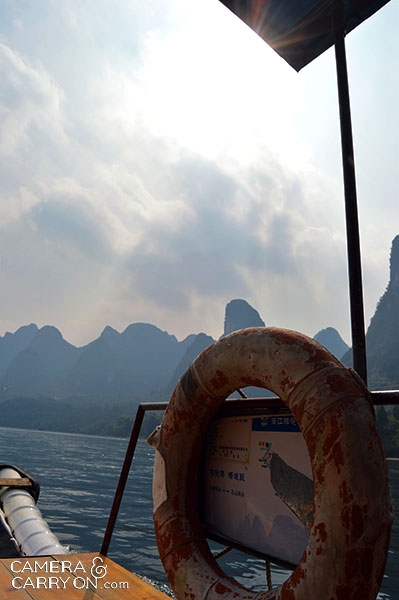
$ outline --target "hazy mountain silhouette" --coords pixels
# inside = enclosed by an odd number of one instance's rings
[[[22,327],[13,334],[9,333],[0,338],[0,398],[4,400],[20,397],[31,398],[71,398],[94,399],[98,402],[132,400],[134,405],[150,397],[162,400],[168,399],[179,378],[198,354],[215,341],[204,333],[188,335],[183,341],[151,324],[135,323],[130,325],[121,333],[107,325],[99,337],[85,346],[77,348],[65,340],[59,330],[51,326],[46,326],[40,329],[34,324]],[[226,305],[223,335],[241,328],[266,325],[258,312],[242,299],[234,299]],[[344,343],[336,330],[328,328],[315,337],[339,358]],[[264,395],[264,391],[254,388],[247,388],[245,393],[256,396]]]
[[[390,259],[390,276],[387,288],[379,301],[366,333],[366,343],[368,378],[368,386],[370,390],[380,390],[399,389],[399,235],[394,238],[391,246]],[[352,366],[352,348],[342,358],[343,365]]]
[[[135,403],[153,393],[166,400],[182,374],[194,358],[215,340],[204,333],[188,335],[183,341],[151,324],[135,323],[130,325],[121,333],[107,325],[98,338],[83,347],[77,348],[65,340],[59,330],[52,326],[45,326],[40,329],[34,324],[22,326],[14,333],[6,333],[0,340],[0,398],[4,400],[23,396],[27,398],[51,397],[56,398],[75,397],[116,400],[132,399]],[[369,388],[374,389],[399,388],[399,235],[392,242],[390,257],[390,276],[388,285],[377,306],[366,335],[369,377]],[[245,327],[266,326],[258,312],[243,299],[233,299],[226,305],[223,335]],[[315,338],[346,365],[350,363],[351,352],[335,328],[328,327],[316,333]]]
[[[47,326],[40,329],[35,326],[29,326],[30,336],[21,328],[14,334],[8,334],[2,339],[2,357],[1,398],[9,398],[20,396],[38,397],[51,395],[56,397],[75,396],[119,399],[126,398],[140,398],[156,390],[163,389],[169,384],[177,365],[190,345],[196,340],[196,335],[189,336],[180,343],[174,336],[150,324],[136,323],[128,326],[121,334],[110,327],[105,328],[100,337],[83,347],[78,348],[65,341],[61,334],[55,327]],[[17,337],[12,345],[13,336]]]
[[[242,299],[233,299],[226,306],[225,312],[224,329],[223,336],[224,336],[237,330],[250,327],[265,326],[264,322],[257,311],[246,301]]]
[[[22,326],[14,333],[6,333],[0,340],[0,400],[2,404],[2,425],[7,426],[117,435],[128,435],[135,408],[142,401],[167,401],[179,378],[195,358],[215,340],[204,333],[191,334],[182,341],[153,325],[144,323],[133,323],[120,333],[107,325],[98,338],[85,346],[78,348],[67,342],[59,330],[52,326],[38,327],[34,324]],[[390,258],[390,278],[387,288],[377,306],[366,335],[370,389],[398,389],[399,383],[399,235],[392,242]],[[266,326],[259,313],[243,299],[234,299],[226,305],[223,336],[243,327]],[[350,364],[351,351],[334,328],[328,327],[316,333],[314,338],[345,364]],[[245,392],[251,396],[267,395],[263,389],[246,387]],[[149,419],[160,419],[158,414]]]
[[[399,389],[399,235],[393,239],[390,256],[390,278],[386,290],[378,302],[375,313],[370,322],[366,335],[369,387],[376,390]]]
[[[137,402],[148,400],[167,401],[179,378],[199,353],[215,341],[204,333],[188,335],[183,341],[151,324],[133,323],[120,333],[107,325],[98,338],[85,346],[78,348],[67,342],[59,330],[51,326],[39,328],[34,324],[22,326],[14,333],[6,333],[0,340],[0,399],[2,403],[2,426],[40,428],[91,433],[127,434]],[[388,285],[377,306],[366,335],[370,389],[398,389],[399,383],[399,235],[392,242],[390,258],[390,277]],[[243,327],[266,326],[259,313],[243,299],[234,299],[226,305],[223,336]],[[351,352],[335,328],[328,327],[316,333],[315,338],[346,365],[350,362]],[[247,395],[265,395],[265,391],[258,388],[245,388]]]
[[[79,349],[65,341],[58,329],[51,326],[46,326],[37,330],[32,339],[28,334],[24,340],[30,343],[13,358],[8,366],[2,379],[2,396],[9,397],[22,394],[32,396],[46,394],[58,396],[65,393],[63,382],[66,375],[75,363],[80,352]]]
[[[38,330],[37,325],[31,323],[30,325],[22,326],[14,333],[7,332],[2,338],[0,335],[0,379],[3,377],[9,365],[16,356],[30,344]]]
[[[109,327],[105,328],[101,336],[82,349],[79,359],[68,375],[69,388],[71,392],[86,395],[98,395],[110,397],[129,397],[138,398],[151,392],[165,387],[169,382],[176,366],[186,348],[186,344],[177,340],[175,336],[161,330],[153,325],[142,323],[136,323],[129,326],[120,334]]]
[[[193,336],[192,343],[187,348],[183,356],[177,365],[167,389],[168,393],[172,392],[176,386],[180,377],[187,369],[193,360],[206,348],[216,341],[211,337],[203,333]]]
[[[336,358],[341,359],[345,354],[348,351],[349,347],[344,341],[336,329],[331,327],[320,330],[313,338],[328,349]]]

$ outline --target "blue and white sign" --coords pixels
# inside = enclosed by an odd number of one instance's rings
[[[313,512],[313,486],[310,461],[305,442],[295,418],[291,415],[266,414],[258,416],[239,416],[219,418],[212,423],[207,437],[204,480],[205,496],[204,524],[210,531],[223,538],[295,566],[299,561],[307,543]]]

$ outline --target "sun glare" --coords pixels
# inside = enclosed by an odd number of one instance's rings
[[[147,41],[147,59],[140,74],[140,80],[146,90],[144,112],[154,132],[177,140],[182,146],[211,158],[215,157],[226,151],[247,156],[257,138],[262,137],[266,142],[278,145],[288,121],[284,114],[285,108],[293,101],[290,91],[295,73],[261,39],[233,15],[226,15],[224,6],[208,13],[198,12],[187,27],[177,30],[166,40],[160,40],[154,33]]]

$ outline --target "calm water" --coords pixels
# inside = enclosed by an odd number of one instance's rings
[[[41,487],[39,506],[44,516],[63,544],[70,546],[73,551],[99,551],[101,544],[127,444],[127,440],[79,435],[0,428],[0,462],[11,463],[26,469],[39,480]],[[145,576],[163,586],[167,583],[157,552],[152,523],[151,479],[154,452],[144,441],[140,440],[137,449],[109,552],[109,556],[130,570]],[[399,524],[398,520],[399,498],[399,460],[389,460],[392,493],[395,510],[395,518],[386,572],[378,599],[384,600],[399,600]],[[220,561],[222,568],[248,587],[258,590],[265,590],[265,576],[264,563],[232,551]],[[275,567],[272,572],[273,585],[280,585],[290,573]]]

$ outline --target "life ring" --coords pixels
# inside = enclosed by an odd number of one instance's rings
[[[224,599],[249,600],[370,600],[376,598],[383,576],[388,549],[391,525],[393,520],[385,455],[376,429],[374,409],[367,389],[355,373],[347,369],[322,346],[310,338],[296,332],[275,328],[251,328],[235,332],[221,339],[205,350],[196,358],[182,377],[172,395],[159,430],[153,437],[152,443],[157,449],[155,461],[153,490],[155,531],[160,557],[177,600],[220,600]],[[308,543],[297,567],[283,585],[270,592],[253,592],[227,576],[216,563],[207,544],[199,518],[198,499],[198,469],[203,439],[213,414],[234,390],[250,385],[266,388],[278,395],[287,405],[297,420],[306,442],[312,467],[314,486],[314,513]]]

